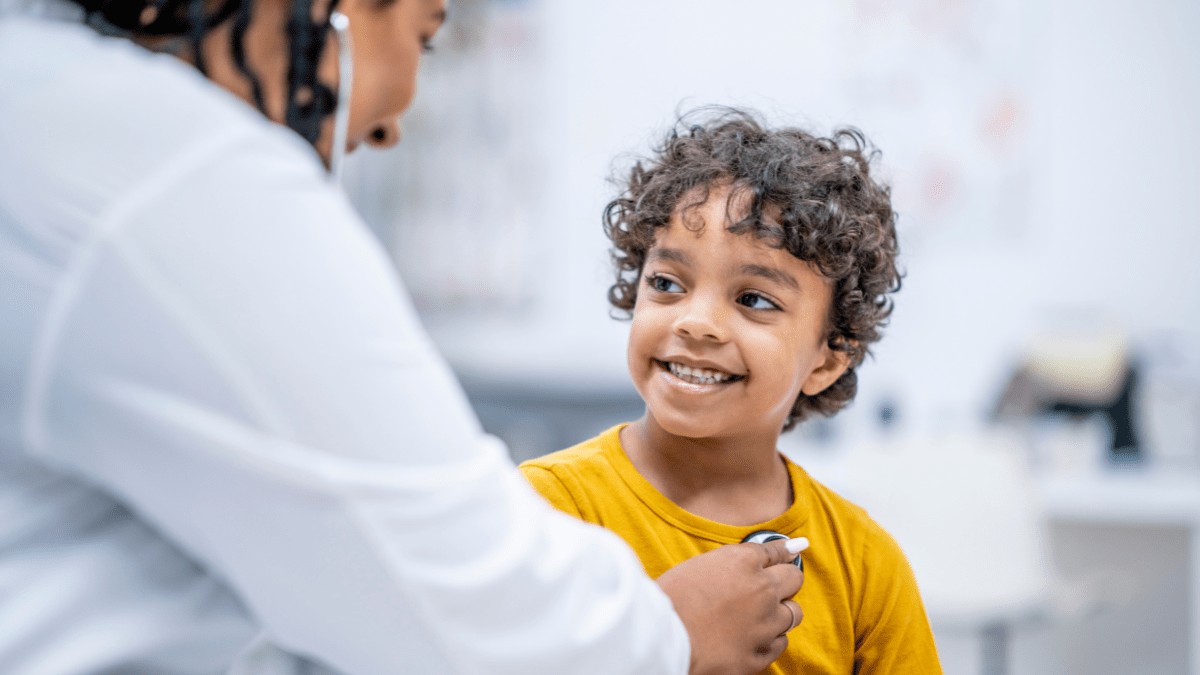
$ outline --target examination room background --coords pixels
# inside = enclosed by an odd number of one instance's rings
[[[1195,205],[1200,176],[1200,4],[1189,0],[840,0],[836,2],[675,0],[453,0],[448,27],[435,42],[400,147],[351,159],[346,187],[395,260],[439,346],[451,361],[488,429],[507,440],[517,460],[555,450],[640,413],[623,365],[626,324],[610,319],[604,293],[610,279],[599,215],[613,188],[605,179],[660,134],[678,111],[710,103],[752,106],[774,121],[826,132],[843,123],[859,127],[883,150],[879,166],[893,186],[906,277],[891,327],[862,370],[858,401],[841,415],[786,436],[782,449],[817,476],[867,506],[904,544],[923,587],[947,673],[1200,674],[1200,231]]]

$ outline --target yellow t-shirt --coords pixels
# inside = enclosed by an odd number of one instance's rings
[[[805,612],[801,625],[789,634],[789,647],[767,672],[778,674],[827,674],[934,675],[942,673],[929,623],[909,564],[895,541],[862,510],[811,478],[800,466],[787,461],[796,500],[786,512],[768,521],[750,526],[732,526],[693,515],[670,501],[639,474],[622,449],[619,434],[623,424],[577,446],[523,463],[520,468],[530,483],[558,509],[616,532],[636,551],[649,575],[655,578],[679,562],[722,545],[738,542],[754,530],[767,529],[810,539],[810,547],[804,554],[805,583],[795,598]]]

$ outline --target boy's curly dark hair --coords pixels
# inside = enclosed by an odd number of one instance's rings
[[[728,228],[732,233],[751,233],[811,264],[835,283],[829,319],[828,346],[849,355],[850,365],[835,383],[815,396],[800,394],[782,430],[787,431],[814,412],[828,417],[853,399],[857,389],[856,370],[879,337],[894,307],[889,295],[900,289],[902,275],[897,268],[898,245],[889,187],[870,177],[870,163],[880,154],[858,129],[838,128],[831,137],[819,137],[797,128],[769,129],[752,113],[737,109],[704,109],[683,115],[650,157],[637,161],[629,172],[622,193],[604,208],[604,228],[613,245],[612,258],[616,266],[616,281],[607,292],[611,304],[631,318],[643,265],[659,228],[667,226],[674,212],[704,203],[712,186],[730,184],[734,192],[747,191],[750,196],[747,214]],[[778,224],[763,221],[764,207]]]

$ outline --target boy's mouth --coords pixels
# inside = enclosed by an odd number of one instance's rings
[[[695,384],[726,384],[746,379],[745,376],[732,374],[713,369],[696,368],[673,362],[668,362],[655,359],[657,365],[683,381]]]

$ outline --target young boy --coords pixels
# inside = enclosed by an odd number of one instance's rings
[[[776,450],[778,436],[811,414],[832,415],[856,394],[856,371],[892,310],[889,295],[899,288],[896,235],[889,191],[868,174],[873,152],[860,132],[845,129],[823,139],[794,128],[768,129],[747,113],[733,110],[669,134],[652,159],[636,163],[626,190],[605,209],[606,232],[613,243],[618,278],[608,293],[612,305],[632,314],[627,366],[646,407],[645,416],[573,447],[521,465],[531,484],[561,510],[615,531],[635,549],[651,577],[697,554],[765,530],[809,539],[812,547],[802,555],[806,581],[795,599],[803,609],[803,623],[789,634],[790,644],[769,673],[874,673],[928,675],[941,672],[932,634],[910,567],[896,542],[864,512],[816,481]]]

